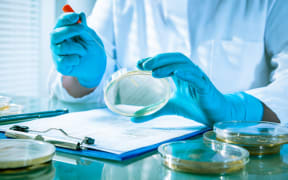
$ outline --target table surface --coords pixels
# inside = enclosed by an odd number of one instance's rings
[[[288,145],[284,145],[281,150],[280,154],[272,155],[268,155],[260,157],[254,156],[250,156],[250,160],[244,169],[235,173],[223,175],[203,175],[178,172],[167,168],[161,164],[161,156],[155,151],[145,155],[123,162],[117,162],[80,156],[57,152],[53,159],[52,163],[48,164],[42,168],[23,173],[13,173],[2,175],[0,174],[0,179],[63,179],[67,180],[88,179],[98,180],[102,179],[133,180],[146,180],[163,179],[167,180],[174,179],[179,179],[183,180],[188,179],[199,179],[203,180],[210,179],[258,179],[263,180],[267,179],[280,180],[288,179]],[[33,112],[45,110],[51,110],[59,108],[68,108],[72,112],[88,110],[97,108],[97,104],[73,104],[61,102],[55,99],[28,97],[19,97],[13,96],[13,102],[24,106],[24,112]],[[194,141],[202,141],[201,135],[193,138]]]

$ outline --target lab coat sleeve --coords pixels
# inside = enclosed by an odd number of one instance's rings
[[[94,30],[98,35],[101,39],[104,45],[106,51],[107,57],[107,63],[105,72],[100,83],[94,91],[87,95],[83,97],[79,98],[75,98],[70,95],[62,85],[62,75],[55,70],[55,67],[50,76],[49,84],[50,88],[50,95],[55,97],[63,101],[69,102],[90,103],[96,103],[104,105],[103,90],[104,86],[108,79],[115,69],[115,63],[113,55],[115,47],[114,48],[113,18],[113,14],[112,0],[98,0],[96,3],[91,15],[88,18],[88,26]]]
[[[256,97],[266,104],[270,109],[276,113],[282,124],[288,125],[288,23],[287,19],[288,15],[288,5],[287,1],[283,0],[276,0],[268,13],[266,22],[265,35],[265,46],[267,54],[269,58],[269,62],[273,70],[271,73],[270,83],[265,87],[260,88],[247,91],[250,94]]]

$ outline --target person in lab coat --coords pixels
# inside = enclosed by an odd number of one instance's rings
[[[51,89],[52,94],[62,100],[72,102],[92,102],[103,103],[103,85],[110,75],[117,70],[117,64],[129,68],[137,66],[140,70],[151,70],[155,78],[172,77],[176,86],[176,92],[167,105],[161,110],[153,115],[154,117],[164,114],[177,114],[210,125],[216,122],[230,120],[255,121],[266,120],[288,124],[288,20],[288,3],[284,0],[232,0],[228,1],[214,0],[181,0],[177,1],[169,0],[121,0],[117,1],[109,0],[98,0],[88,21],[83,13],[65,13],[59,18],[51,35],[51,48],[56,69],[59,73],[52,78]],[[194,117],[194,112],[200,112],[201,116]],[[106,53],[101,46],[105,47]],[[76,22],[81,19],[81,23]]]

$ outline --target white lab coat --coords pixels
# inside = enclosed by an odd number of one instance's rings
[[[72,98],[62,86],[60,75],[56,77],[51,86],[52,94],[62,100],[74,102],[94,102],[103,103],[103,86],[111,74],[116,70],[115,65],[115,60],[123,67],[134,67],[139,59],[165,52],[182,52],[187,56],[205,72],[217,88],[223,93],[232,93],[238,91],[244,91],[258,98],[274,111],[283,123],[288,123],[288,8],[288,1],[282,0],[199,0],[98,0],[88,21],[88,25],[95,30],[102,39],[109,54],[113,54],[113,59],[108,56],[106,72],[100,84],[93,93],[81,98]]]

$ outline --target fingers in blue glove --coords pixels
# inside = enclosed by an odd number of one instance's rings
[[[81,23],[85,25],[86,27],[87,25],[87,19],[85,13],[81,12],[79,15],[80,20],[81,18]]]
[[[206,77],[202,71],[196,66],[189,64],[185,63],[187,64],[174,64],[168,65],[164,67],[158,68],[153,71],[152,72],[153,77],[160,78],[162,78],[174,75],[175,76],[179,79],[187,82],[198,89],[199,89],[199,92],[203,92],[208,89],[207,88]]]
[[[158,68],[152,70],[152,75],[157,78],[161,78],[166,77],[173,75],[176,71],[180,70],[183,71],[187,71],[194,75],[196,77],[201,78],[203,73],[202,74],[201,70],[191,63],[175,64],[172,63],[165,66],[162,66]]]
[[[139,61],[138,62],[138,68],[145,70],[152,70],[152,74],[154,77],[161,78],[171,76],[176,71],[185,71],[189,72],[189,74],[194,76],[200,79],[203,75],[202,71],[195,65],[185,56],[183,54],[177,53],[166,53],[164,54],[160,54],[152,58],[146,58]]]
[[[137,62],[137,68],[141,70],[144,70],[143,63],[148,60],[152,58],[151,57],[147,57],[147,58],[142,59]]]
[[[69,55],[67,56],[61,56],[59,57],[59,61],[58,63],[64,66],[75,66],[79,65],[80,61],[80,59],[78,55]]]
[[[146,116],[136,117],[131,117],[130,120],[134,123],[143,123],[154,119],[160,116],[162,116],[157,114],[159,113],[157,113],[150,115]]]
[[[202,123],[209,125],[210,124],[208,118],[207,120],[205,116],[203,113],[196,102],[187,101],[187,99],[183,98],[184,99],[180,98],[172,97],[164,107],[158,111],[152,114],[147,116],[137,117],[132,117],[130,120],[135,123],[141,123],[149,121],[154,119],[160,116],[167,115],[180,115],[190,119],[197,120]]]
[[[196,73],[189,69],[187,70],[183,69],[185,70],[176,70],[174,73],[175,76],[179,79],[186,81],[194,87],[196,87],[196,88],[198,92],[204,94],[202,93],[207,93],[209,90],[209,86],[208,88],[207,83],[208,79],[204,78],[207,77],[202,73],[200,73],[196,75],[195,75]],[[200,74],[201,74],[202,75],[198,75]]]
[[[61,73],[62,75],[71,76],[70,74],[71,74],[73,67],[71,66],[56,66],[57,71]]]
[[[78,36],[83,32],[84,28],[85,27],[81,24],[73,24],[75,25],[66,26],[57,28],[52,31],[51,36],[51,44],[57,44],[62,42],[67,39],[77,36]]]
[[[57,28],[71,25],[76,24],[79,19],[80,18],[81,18],[79,14],[75,13],[65,13],[61,14],[55,26],[55,30]],[[82,22],[82,19],[81,20]]]
[[[51,47],[52,51],[57,55],[61,56],[66,55],[72,55],[85,56],[87,54],[87,50],[80,44],[71,40],[67,40],[63,42],[58,44],[52,44]]]
[[[172,99],[170,99],[168,103],[162,108],[158,111],[150,115],[143,116],[139,117],[131,117],[131,119],[130,120],[135,123],[141,123],[146,122],[163,115],[171,115],[176,114],[175,109],[173,103],[170,103],[174,100]]]
[[[138,69],[139,67],[145,70],[152,70],[152,76],[158,78],[162,78],[174,75],[179,79],[187,82],[193,86],[193,87],[197,88],[198,92],[206,93],[209,89],[209,87],[207,87],[207,81],[209,81],[209,78],[203,73],[201,69],[197,66],[188,58],[184,55],[180,53],[163,53],[165,54],[160,54],[152,58],[148,58],[140,60],[138,63]]]
[[[57,71],[64,75],[71,75],[72,69],[73,71],[73,66],[77,66],[80,62],[80,59],[78,55],[70,55],[68,56],[57,56],[53,58],[55,62],[56,61],[58,61],[54,64],[56,64],[56,67]]]
[[[88,44],[89,43],[95,43],[102,48],[103,48],[103,44],[97,33],[87,26],[87,22],[86,17],[84,13],[80,13],[79,15],[75,13],[65,13],[60,17],[54,30],[52,31],[51,36],[51,44],[57,44],[61,43],[66,40],[73,38],[83,45],[84,46]],[[81,20],[81,24],[77,23],[77,22],[80,17]],[[74,37],[79,37],[77,38]]]
[[[73,67],[70,73],[69,72],[69,76],[77,77],[78,80],[81,85],[88,88],[91,88],[95,87],[100,83],[103,72],[94,77],[94,79],[88,79],[82,78],[80,79],[78,78],[80,74],[81,75],[87,77],[89,77],[89,72],[85,71],[83,71],[83,69],[78,66],[71,66]]]
[[[92,40],[97,42],[97,44],[99,47],[100,45],[102,49],[104,45],[103,45],[102,41],[98,35],[97,36],[96,32],[87,26],[87,22],[85,13],[81,12],[83,13],[80,13],[81,24],[82,24],[86,27],[84,31],[80,34],[80,36],[82,40],[87,42]]]
[[[187,57],[180,53],[163,53],[165,54],[160,54],[155,56],[155,57],[145,60],[147,61],[142,62],[142,66],[144,70],[152,70],[161,67],[166,66],[170,64],[181,64],[186,63],[191,61],[187,58]]]

